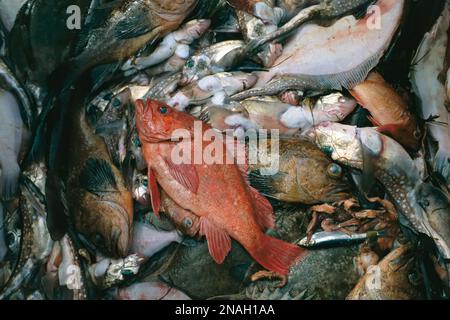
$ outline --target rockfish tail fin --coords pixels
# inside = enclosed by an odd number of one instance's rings
[[[288,275],[290,267],[296,262],[304,258],[307,253],[306,250],[295,245],[263,234],[258,247],[256,250],[249,251],[252,257],[262,266],[266,269],[282,275]]]

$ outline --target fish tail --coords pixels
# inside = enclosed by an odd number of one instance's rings
[[[282,275],[287,275],[291,266],[296,262],[304,258],[307,252],[306,250],[295,245],[263,234],[257,249],[252,251],[249,251],[254,259],[262,266],[268,270],[275,272]]]
[[[0,195],[2,200],[9,200],[15,197],[18,191],[20,171],[19,165],[15,162],[7,165],[9,167],[3,169],[1,173],[0,184]]]

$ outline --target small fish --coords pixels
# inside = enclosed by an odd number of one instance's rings
[[[283,138],[278,141],[279,147],[279,169],[277,173],[273,175],[261,175],[261,169],[265,167],[265,164],[249,165],[249,177],[251,184],[265,196],[290,203],[299,203],[311,205],[327,202],[332,203],[349,198],[349,186],[346,182],[342,168],[337,164],[330,161],[326,155],[317,147],[305,139],[287,138]],[[273,150],[268,150],[272,148],[274,144],[271,140],[267,140],[267,143],[260,143],[263,147],[258,149],[259,158],[263,159],[270,158]]]
[[[277,25],[280,21],[284,13],[282,9],[274,6],[275,1],[271,0],[227,0],[227,2],[237,10],[247,12],[245,13],[250,14],[262,20],[266,25],[268,24]]]
[[[366,7],[374,1],[372,0],[348,0],[343,3],[341,0],[328,0],[326,1],[320,1],[319,4],[312,5],[302,10],[288,22],[277,30],[272,33],[254,41],[253,43],[249,44],[248,52],[253,52],[255,48],[274,40],[286,37],[300,26],[305,23],[312,20],[329,20],[336,19],[360,10],[364,7]]]
[[[448,197],[428,182],[422,180],[413,160],[402,146],[394,140],[380,133],[374,128],[361,128],[333,123],[324,123],[309,130],[305,135],[313,141],[323,150],[329,153],[334,160],[345,165],[348,165],[363,171],[363,180],[370,185],[376,179],[382,183],[391,197],[397,209],[407,221],[400,221],[416,232],[425,234],[434,240],[443,258],[447,260],[450,256],[450,240],[446,229],[450,213],[450,203]],[[438,222],[444,223],[443,227],[432,226]]]
[[[311,249],[314,248],[334,246],[346,246],[361,243],[369,239],[376,239],[384,234],[381,232],[370,232],[359,234],[355,234],[349,235],[345,233],[336,231],[337,232],[319,232],[312,235],[311,240],[306,237],[299,241],[298,245]]]
[[[179,110],[185,110],[190,105],[194,105],[205,104],[211,102],[217,105],[223,104],[228,97],[252,87],[257,82],[257,77],[252,74],[241,72],[236,72],[226,73],[224,72],[205,77],[197,81],[192,82],[175,93],[173,97],[168,100],[168,105],[175,107]]]
[[[0,300],[7,299],[17,291],[31,281],[39,268],[50,254],[53,243],[47,228],[47,215],[44,202],[44,196],[40,193],[39,189],[33,186],[33,182],[26,177],[28,172],[35,169],[30,168],[29,171],[25,171],[24,184],[20,186],[20,196],[19,198],[20,212],[23,221],[21,247],[20,254],[15,266],[12,274],[6,284],[0,291]]]
[[[450,114],[447,106],[450,100],[447,96],[448,92],[442,79],[442,74],[447,72],[446,67],[448,63],[447,51],[449,44],[448,30],[450,25],[450,7],[448,3],[445,3],[444,10],[434,26],[425,36],[413,59],[410,77],[413,89],[419,99],[419,109],[423,120],[430,120],[435,117],[434,121],[427,121],[426,125],[431,138],[438,143],[437,151],[430,161],[433,170],[441,175],[450,191]]]
[[[167,35],[153,52],[148,56],[136,58],[134,61],[126,63],[121,69],[125,71],[132,69],[137,70],[143,70],[162,63],[167,60],[175,54],[182,58],[186,59],[190,53],[189,45],[202,36],[209,27],[212,21],[205,19],[201,20],[192,20],[185,24],[178,30]],[[129,75],[126,72],[125,75]]]
[[[228,71],[235,66],[238,61],[242,58],[242,54],[244,47],[244,42],[240,40],[228,40],[230,41],[219,42],[201,50],[188,59],[182,71],[182,78],[179,83],[182,85],[186,85],[192,82],[203,78],[204,77],[215,73]]]
[[[114,300],[191,300],[191,298],[182,292],[174,288],[171,288],[162,282],[158,281],[156,282],[144,282],[136,283],[128,287],[124,287],[119,289],[115,289],[112,294]]]
[[[324,27],[311,24],[303,27],[284,46],[283,53],[268,72],[258,72],[258,81],[254,89],[235,95],[233,99],[239,101],[253,96],[270,95],[275,95],[288,90],[299,90],[303,92],[326,92],[332,90],[342,90],[342,88],[351,88],[366,79],[367,75],[379,62],[389,47],[400,25],[403,16],[405,0],[379,0],[376,4],[381,10],[382,28],[372,27],[372,14],[368,13],[363,19],[358,20],[351,16],[344,17],[328,27]],[[299,12],[304,15],[307,10],[314,11],[317,6],[313,6]],[[332,0],[335,4],[343,2],[338,0]],[[350,7],[356,1],[350,1]],[[330,1],[323,2],[326,6]]]
[[[357,99],[358,103],[369,111],[371,115],[371,121],[378,126],[377,130],[390,136],[400,143],[408,150],[413,151],[417,151],[419,147],[421,135],[416,119],[409,110],[407,101],[390,85],[384,79],[379,73],[372,72],[365,81],[359,84],[350,90],[350,93]]]
[[[186,129],[193,135],[194,125],[197,120],[192,116],[174,109],[162,103],[150,99],[145,102],[140,100],[136,101],[136,123],[139,136],[143,146],[143,151],[147,164],[152,206],[154,212],[159,212],[161,202],[158,188],[158,184],[178,205],[200,217],[200,234],[206,236],[210,253],[216,262],[221,265],[231,249],[231,238],[235,239],[244,246],[256,261],[269,270],[282,274],[287,274],[292,263],[303,257],[305,251],[291,244],[266,235],[261,231],[274,226],[272,207],[268,201],[248,185],[242,172],[236,164],[205,164],[202,160],[201,164],[188,164],[176,165],[171,158],[172,151],[177,144],[170,142],[173,131],[179,129]],[[205,124],[199,123],[203,134],[207,129],[217,139],[221,139],[221,135]],[[224,147],[225,155],[229,152],[223,141],[220,147]],[[202,142],[202,150],[209,145],[205,142]],[[223,157],[221,161],[227,160]]]
[[[365,275],[361,279],[352,291],[347,296],[346,300],[406,300],[423,299],[423,286],[418,277],[421,271],[417,269],[417,265],[414,253],[408,246],[403,245],[389,253],[376,267],[370,267]]]

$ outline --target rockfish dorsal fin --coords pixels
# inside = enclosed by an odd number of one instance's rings
[[[248,186],[253,201],[254,207],[255,217],[257,222],[261,227],[263,229],[275,229],[275,218],[272,206],[268,200],[258,192],[254,187]]]
[[[216,226],[212,223],[205,217],[200,217],[200,234],[205,236],[207,240],[209,253],[217,264],[222,264],[231,249],[231,239],[226,231]]]

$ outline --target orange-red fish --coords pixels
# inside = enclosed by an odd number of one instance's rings
[[[420,143],[420,131],[416,119],[409,111],[407,102],[391,85],[387,83],[381,75],[373,71],[365,81],[353,88],[350,92],[359,103],[371,113],[371,121],[378,126],[377,130],[393,138],[401,144],[407,149],[411,151],[417,151]]]
[[[233,162],[235,158],[225,164],[219,163],[209,163],[204,159],[176,165],[171,151],[185,141],[194,142],[199,138],[193,134],[197,125],[201,135],[208,133],[215,139],[204,139],[200,136],[200,150],[194,150],[201,153],[212,144],[211,140],[220,141],[225,156],[229,156],[231,148],[227,148],[220,133],[213,131],[209,126],[190,115],[176,110],[160,102],[152,100],[137,100],[136,105],[136,125],[143,148],[144,157],[148,166],[149,186],[153,210],[157,213],[161,204],[158,185],[182,208],[190,211],[200,218],[199,234],[206,236],[210,253],[216,263],[221,264],[231,249],[231,238],[237,240],[257,262],[267,269],[283,275],[288,274],[290,266],[304,255],[306,251],[294,245],[266,235],[263,230],[267,228],[274,228],[274,219],[273,210],[269,202],[247,183],[243,167]],[[178,142],[172,141],[174,130],[183,129],[190,133],[191,138]]]

